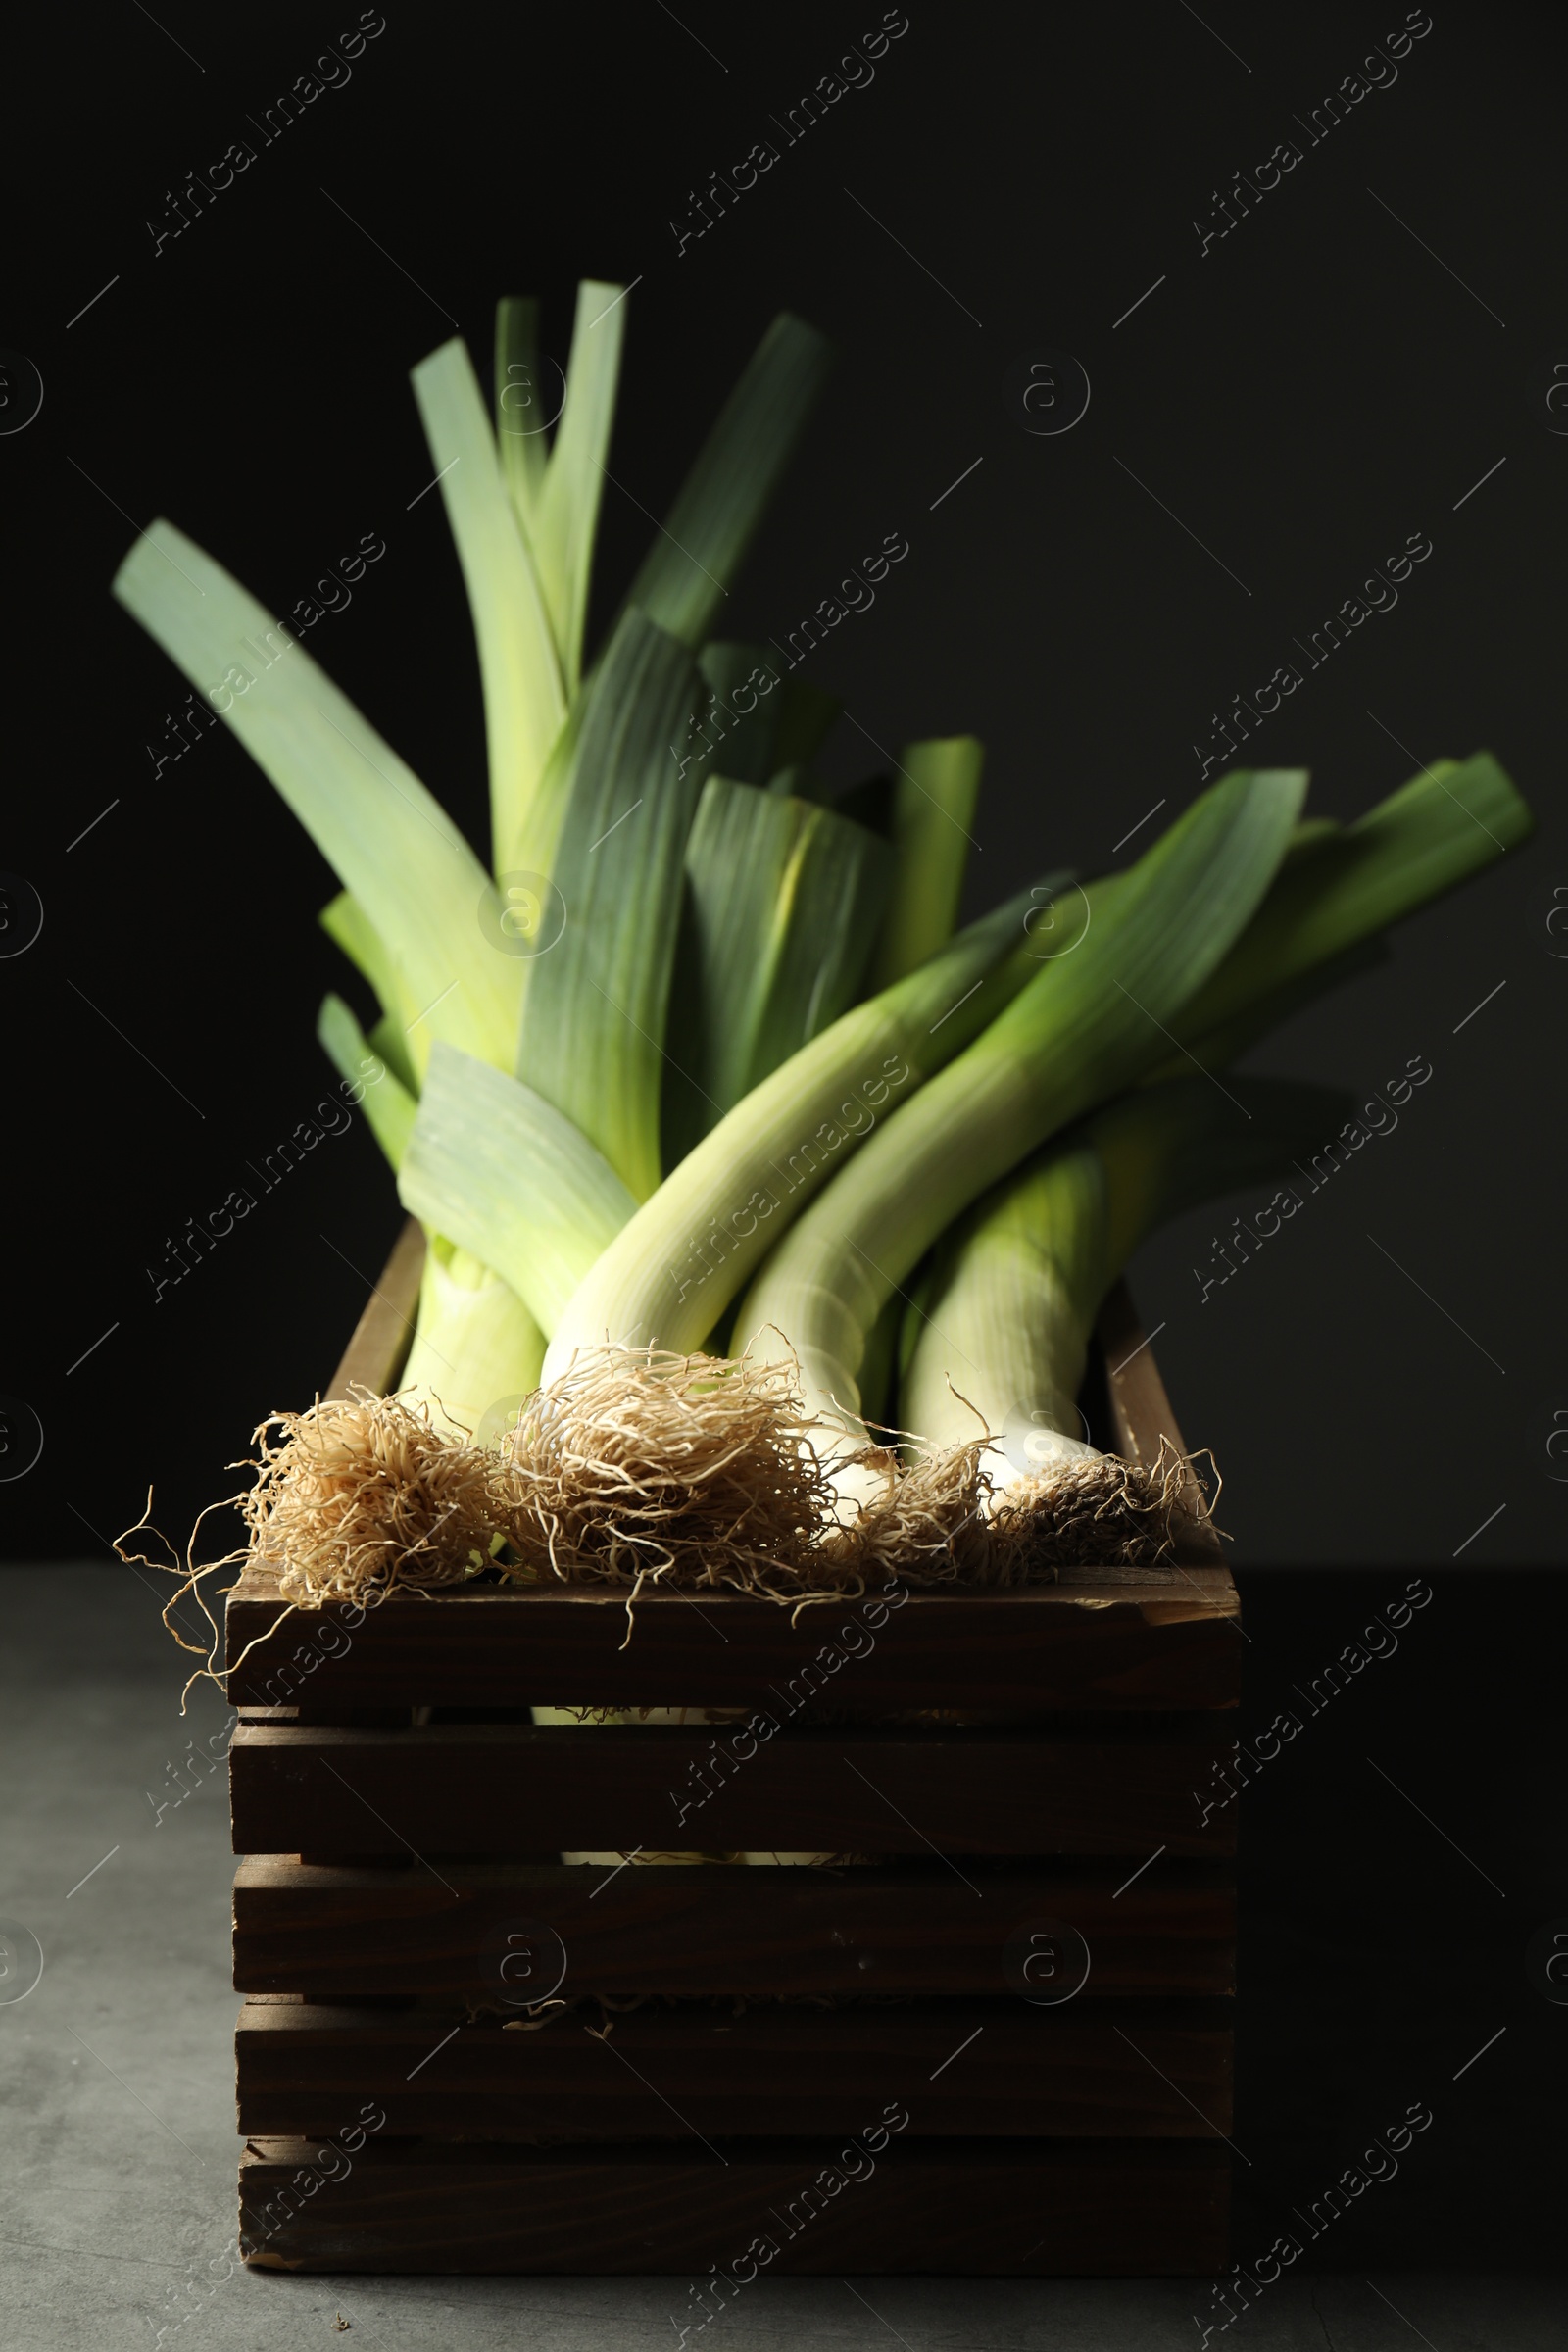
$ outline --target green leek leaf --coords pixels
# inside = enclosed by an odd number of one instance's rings
[[[533,298],[504,297],[497,305],[494,356],[495,429],[501,467],[525,543],[532,545],[549,452],[545,414],[546,386],[538,341],[539,305]]]
[[[418,1007],[407,1023],[416,1066],[423,1063],[431,1037],[440,1036],[483,1057],[509,1062],[514,1050],[522,967],[489,944],[482,917],[500,925],[494,887],[442,807],[294,639],[205,552],[162,518],[140,536],[116,576],[113,592],[216,707],[299,817],[394,959],[397,1002]]]
[[[707,640],[825,383],[832,353],[826,338],[798,318],[783,313],[772,323],[724,407],[632,585],[627,599],[694,652]]]
[[[1237,1018],[1264,996],[1283,988],[1490,865],[1528,837],[1535,823],[1530,809],[1494,758],[1482,751],[1461,763],[1443,761],[1417,775],[1356,821],[1300,842],[1233,950],[1171,1025],[1184,1045]]]
[[[549,460],[532,535],[533,550],[568,696],[575,692],[580,678],[594,547],[613,418],[625,312],[617,287],[587,279],[580,286],[564,404]]]
[[[846,1010],[856,999],[884,903],[891,859],[885,843],[828,809],[711,774],[704,786],[686,852],[687,898],[668,1024],[678,1057],[665,1072],[663,1158],[670,1166],[750,1090]]]
[[[385,1057],[365,1035],[350,1007],[340,997],[329,993],[323,1000],[318,1019],[317,1037],[343,1078],[363,1090],[359,1104],[393,1170],[399,1167],[416,1115],[416,1102]]]
[[[454,338],[415,368],[412,378],[467,591],[477,644],[486,716],[493,857],[497,874],[513,868],[528,808],[565,714],[566,701],[561,665],[539,581],[511,498],[466,346]]]
[[[982,745],[972,736],[917,742],[903,748],[894,786],[892,818],[895,865],[890,902],[875,955],[873,985],[886,987],[921,963],[953,935],[971,843],[984,754]]]
[[[637,1203],[609,1164],[572,1123],[530,1088],[490,1065],[442,1046],[433,1054],[401,1168],[399,1190],[405,1206],[504,1276],[548,1337],[573,1290],[633,1212]]]
[[[372,987],[384,1014],[410,1019],[418,1007],[400,1002],[396,967],[376,930],[351,892],[342,891],[318,913],[319,924]]]
[[[389,1013],[373,1024],[368,1036],[371,1050],[383,1059],[411,1098],[416,1101],[419,1091],[419,1079],[409,1051],[409,1038],[405,1025]]]
[[[666,1007],[681,908],[682,862],[704,766],[681,749],[702,683],[688,653],[635,608],[622,615],[586,696],[552,873],[565,921],[557,941],[530,960],[516,1074],[583,1131],[638,1199],[647,1198],[661,1180],[659,1121]]]

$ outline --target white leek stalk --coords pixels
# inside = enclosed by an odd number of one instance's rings
[[[451,1434],[490,1441],[499,1438],[525,1396],[537,1386],[544,1353],[544,1337],[518,1298],[498,1274],[439,1236],[427,1248],[416,1336],[399,1392],[428,1405],[432,1423]]]

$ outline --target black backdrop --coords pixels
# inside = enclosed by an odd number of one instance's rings
[[[485,798],[478,676],[457,569],[407,384],[409,366],[459,330],[486,368],[495,296],[535,290],[562,357],[578,274],[635,279],[600,597],[618,592],[709,416],[776,308],[801,310],[842,344],[838,378],[728,616],[734,635],[783,633],[891,530],[910,555],[810,662],[876,742],[972,728],[990,747],[973,908],[1051,862],[1099,865],[1153,804],[1190,798],[1218,714],[1295,661],[1304,681],[1257,735],[1259,760],[1312,765],[1316,806],[1348,817],[1438,756],[1494,748],[1540,812],[1534,846],[1402,935],[1389,967],[1282,1033],[1255,1065],[1372,1089],[1420,1054],[1434,1071],[1399,1121],[1206,1303],[1198,1277],[1238,1200],[1180,1225],[1142,1253],[1134,1285],[1190,1441],[1213,1445],[1228,1480],[1222,1515],[1247,1561],[1545,1561],[1556,1554],[1568,1500],[1546,1444],[1568,1386],[1557,1330],[1560,1045],[1568,952],[1559,756],[1567,453],[1541,388],[1567,344],[1559,24],[1545,10],[1446,11],[1406,43],[1403,9],[1131,7],[1093,15],[910,5],[907,26],[793,143],[789,111],[883,22],[881,10],[437,11],[389,0],[380,30],[287,129],[266,139],[267,109],[358,23],[351,7],[232,15],[167,2],[11,31],[10,282],[0,340],[40,371],[42,410],[0,443],[9,524],[4,868],[38,894],[42,933],[0,965],[7,1055],[9,1251],[0,1386],[42,1423],[42,1464],[0,1486],[0,1526],[11,1557],[82,1553],[135,1516],[151,1478],[162,1523],[182,1531],[268,1406],[303,1400],[328,1372],[400,1219],[389,1177],[363,1126],[318,1148],[187,1280],[155,1302],[148,1267],[327,1093],[314,1013],[344,968],[313,921],[333,881],[291,816],[220,727],[154,772],[183,682],[107,595],[134,527],[167,513],[280,612],[368,531],[387,551],[311,650],[477,837]],[[1294,650],[1413,533],[1433,544],[1398,595],[1314,670]],[[1076,355],[1092,397],[1070,432],[1027,432],[1008,373],[1046,351]],[[763,139],[779,161],[697,237],[696,195]],[[225,189],[176,202],[238,140],[256,161]],[[31,406],[33,382],[12,357],[8,422]],[[1282,141],[1300,159],[1260,195]],[[12,887],[12,941],[33,903]],[[13,1467],[31,1425],[12,1412]]]

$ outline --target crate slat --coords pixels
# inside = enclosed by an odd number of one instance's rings
[[[1189,1453],[1151,1347],[1125,1282],[1118,1282],[1104,1300],[1097,1325],[1097,1339],[1102,1357],[1114,1450],[1140,1466],[1153,1466],[1166,1444],[1182,1458]],[[1223,1565],[1223,1547],[1211,1525],[1200,1516],[1184,1544],[1184,1556],[1190,1565]],[[1203,1499],[1190,1467],[1184,1474],[1183,1489],[1189,1504],[1200,1513]]]
[[[800,1613],[752,1596],[655,1594],[638,1599],[629,1641],[625,1593],[594,1588],[541,1592],[479,1587],[426,1597],[396,1592],[356,1623],[336,1607],[292,1614],[268,1638],[282,1604],[272,1578],[248,1570],[226,1604],[230,1701],[236,1705],[294,1704],[317,1721],[366,1706],[762,1706],[790,1710],[813,1703],[867,1713],[913,1707],[1196,1709],[1237,1704],[1243,1648],[1236,1590],[1223,1565],[1145,1586],[1084,1584],[978,1594],[912,1592],[895,1609],[866,1597]]]
[[[571,2012],[537,2030],[467,2023],[464,2008],[430,2003],[383,2012],[309,2003],[247,2002],[236,2039],[239,2131],[247,2136],[331,2134],[347,2116],[378,2104],[388,2133],[567,2141],[851,2133],[888,2101],[905,2099],[914,2135],[1186,2137],[1222,2135],[1231,2130],[1232,2026],[1228,2001],[1073,2003],[1045,2010],[1014,2000],[931,2002],[845,2007],[647,2008],[613,2018],[607,2040],[598,2011]]]
[[[454,1856],[665,1848],[1004,1854],[1221,1854],[1234,1849],[1234,1807],[1202,1811],[1234,1743],[1225,1714],[1039,1733],[966,1726],[943,1731],[813,1726],[775,1737],[770,1729],[653,1726],[538,1728],[517,1724],[434,1725],[405,1730],[240,1724],[229,1748],[234,1850],[251,1854],[417,1851]]]
[[[1028,2276],[1212,2275],[1226,2263],[1227,2159],[1224,2147],[1182,2141],[892,2141],[873,2160],[848,2156],[839,2138],[817,2143],[733,2142],[695,2157],[657,2147],[529,2153],[459,2143],[368,2141],[338,2179],[322,2176],[318,2142],[260,2140],[241,2159],[241,2251],[253,2265],[307,2271],[673,2275],[695,2283],[718,2265],[728,2282],[703,2307],[674,2287],[679,2321],[718,2315],[759,2274],[921,2274]]]
[[[381,1394],[390,1390],[402,1369],[411,1346],[425,1255],[425,1235],[418,1220],[411,1216],[404,1222],[387,1262],[363,1310],[325,1395],[331,1397],[345,1397],[351,1384]]]
[[[416,1862],[400,1872],[251,1860],[235,1876],[233,1979],[238,1991],[417,1995],[498,2000],[516,1991],[500,1971],[507,1932],[522,1939],[529,1994],[811,1994],[849,1992],[998,1994],[1020,1986],[1005,1969],[1025,1930],[1074,1930],[1091,1954],[1086,1998],[1107,1993],[1222,1994],[1233,1991],[1235,1885],[1224,1865],[1159,1859],[1127,1884],[1127,1865],[1084,1862],[1004,1869],[937,1864],[841,1868],[706,1866],[627,1867]]]

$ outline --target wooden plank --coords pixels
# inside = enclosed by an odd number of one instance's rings
[[[234,1705],[293,1704],[318,1721],[349,1708],[395,1705],[801,1706],[814,1701],[853,1714],[915,1707],[1197,1709],[1237,1703],[1243,1651],[1236,1588],[1224,1567],[1185,1571],[1166,1585],[1050,1586],[1024,1592],[924,1592],[811,1605],[799,1613],[752,1595],[660,1593],[638,1599],[629,1638],[625,1593],[595,1587],[533,1592],[488,1586],[422,1595],[396,1593],[361,1617],[336,1606],[292,1614],[268,1637],[282,1604],[273,1578],[253,1569],[241,1578],[227,1601],[228,1696]]]
[[[1003,1868],[981,1862],[848,1867],[580,1866],[421,1861],[403,1871],[322,1867],[279,1860],[243,1863],[234,1889],[234,1984],[242,1992],[309,1992],[320,1997],[393,1993],[515,2004],[519,1984],[529,1996],[889,1993],[995,1995],[1047,1982],[1079,1984],[1087,1951],[1086,1998],[1114,1994],[1226,1994],[1234,1989],[1234,1881],[1224,1865],[1158,1858],[1129,1876],[1124,1862],[1070,1862]],[[1023,1974],[1032,1935],[1044,1938],[1033,1977]]]
[[[1228,1714],[1071,1722],[1065,1729],[810,1727],[779,1732],[776,1708],[736,1727],[445,1725],[397,1730],[240,1723],[229,1747],[234,1850],[247,1854],[384,1852],[501,1857],[541,1850],[682,1849],[979,1854],[1223,1854],[1234,1850],[1234,1808],[1213,1805],[1218,1774],[1235,1752]]]
[[[364,1308],[326,1393],[332,1398],[347,1396],[350,1382],[381,1395],[392,1389],[403,1368],[412,1339],[425,1253],[425,1235],[418,1220],[410,1216],[405,1223],[380,1277]]]
[[[480,2139],[623,2140],[852,2132],[889,2102],[905,2101],[913,2135],[1183,2137],[1224,2135],[1231,2128],[1233,2024],[1228,2001],[1072,2003],[1051,2010],[1006,2000],[817,2007],[649,2007],[606,2021],[596,2009],[563,2012],[540,2029],[507,2029],[499,2019],[468,2022],[463,2008],[425,2004],[391,2013],[307,2003],[248,2002],[236,2037],[239,2131],[247,2136],[332,2134],[345,2117],[379,2106],[387,2133],[456,2135]]]
[[[695,2155],[654,2147],[528,2152],[456,2143],[368,2141],[353,2158],[310,2140],[260,2140],[242,2157],[240,2249],[252,2265],[303,2271],[671,2275],[707,2285],[673,2289],[689,2328],[726,2308],[765,2273],[1051,2276],[1213,2276],[1227,2264],[1228,2153],[1217,2145],[1173,2141],[921,2141],[903,2138],[866,2153],[863,2142],[736,2142]]]
[[[1103,1352],[1115,1448],[1129,1460],[1147,1467],[1156,1462],[1165,1442],[1184,1458],[1189,1451],[1126,1284],[1119,1281],[1103,1303],[1096,1332]],[[1223,1567],[1223,1551],[1218,1538],[1206,1521],[1200,1520],[1184,1541],[1178,1557],[1185,1568]],[[1196,1514],[1203,1498],[1190,1469],[1184,1479],[1184,1494]]]

